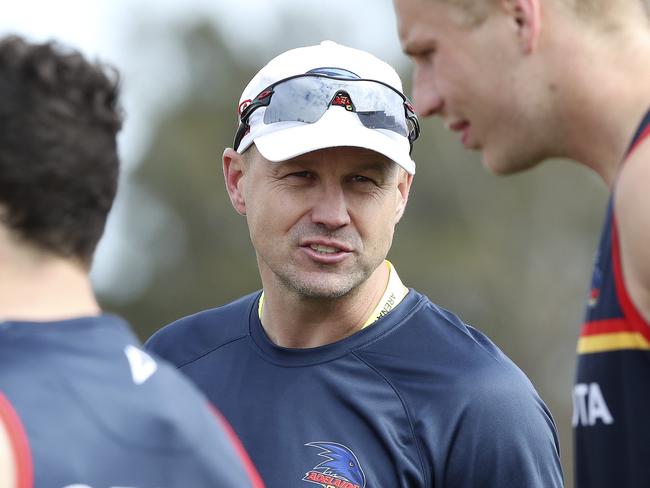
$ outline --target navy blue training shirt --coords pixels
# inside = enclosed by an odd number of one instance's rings
[[[269,488],[399,488],[477,488],[556,488],[563,484],[558,452],[558,441],[552,417],[527,378],[487,337],[411,289],[403,301],[392,311],[373,324],[336,343],[310,349],[289,349],[276,346],[265,334],[257,313],[259,293],[246,296],[228,305],[184,318],[158,331],[145,346],[171,361],[197,384],[230,421]]]
[[[234,435],[228,433],[228,427],[199,392],[171,366],[145,353],[125,323],[115,316],[104,315],[57,322],[0,322],[0,467],[0,485],[4,488],[62,488],[71,486],[89,488],[127,487],[132,488],[168,488],[261,487],[254,470]]]

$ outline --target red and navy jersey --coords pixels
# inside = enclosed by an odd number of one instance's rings
[[[573,415],[576,481],[577,488],[637,488],[650,487],[650,326],[632,302],[623,279],[619,240],[614,209],[614,193],[609,202],[594,269],[585,322],[582,327],[578,344],[578,359],[576,381],[573,394],[574,410]],[[628,156],[650,132],[650,112],[648,112],[637,131],[628,150]]]
[[[247,296],[227,305],[186,317],[158,331],[145,345],[177,366],[199,386],[227,418],[242,441],[269,488],[436,488],[449,487],[558,488],[563,486],[555,427],[549,412],[524,374],[486,337],[449,312],[438,307],[412,289],[398,306],[368,327],[338,342],[306,350],[279,347],[267,337],[258,315],[259,293]]]
[[[233,432],[207,400],[171,366],[144,352],[126,324],[116,316],[105,315],[55,322],[0,322],[0,488],[101,488],[118,487],[141,488],[167,488],[262,487],[258,475]]]

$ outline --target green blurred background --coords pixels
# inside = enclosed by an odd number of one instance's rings
[[[104,309],[127,317],[143,341],[163,325],[189,313],[216,306],[261,287],[245,220],[232,210],[222,180],[221,153],[231,143],[236,125],[235,110],[242,89],[261,65],[286,49],[330,39],[369,51],[395,65],[410,93],[410,64],[400,53],[392,6],[388,1],[328,2],[298,1],[197,2],[115,2],[89,24],[109,39],[91,53],[122,70],[127,118],[120,143],[125,165],[119,195],[93,269],[93,278]],[[571,487],[571,398],[576,343],[607,193],[595,175],[568,161],[552,161],[527,174],[495,178],[482,168],[478,155],[464,151],[456,137],[445,131],[438,120],[425,120],[413,155],[418,167],[409,203],[389,256],[405,282],[487,334],[527,373],[554,415],[560,434],[567,487]],[[22,24],[0,24],[0,32],[21,32]],[[72,14],[78,2],[61,2]]]

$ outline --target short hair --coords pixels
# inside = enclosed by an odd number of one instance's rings
[[[55,255],[76,259],[89,267],[97,244],[101,236],[117,190],[119,167],[116,136],[122,125],[121,109],[118,104],[119,78],[117,71],[109,66],[86,61],[80,53],[53,42],[38,44],[30,43],[17,35],[0,39],[0,221],[18,238]]]
[[[617,2],[610,0],[553,0],[560,6],[566,9],[567,12],[572,12],[576,18],[595,23],[611,30],[613,25],[610,22],[611,13],[617,9]],[[466,23],[473,25],[481,24],[485,20],[498,4],[498,0],[432,0],[448,4],[457,8],[458,11],[462,13],[462,20]],[[617,0],[620,1],[639,2],[644,8],[647,15],[650,14],[650,0]]]
[[[474,26],[479,25],[485,20],[494,9],[498,3],[498,0],[432,0],[435,1],[444,3],[453,7],[458,11],[460,15],[457,20],[465,24]]]

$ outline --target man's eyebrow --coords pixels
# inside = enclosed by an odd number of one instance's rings
[[[415,47],[411,44],[410,43],[408,44],[403,44],[402,47],[402,51],[405,55],[410,56],[414,56],[418,51],[417,47]]]
[[[400,45],[403,53],[410,56],[416,55],[435,49],[438,41],[438,38],[436,34],[428,31],[422,32],[410,32],[408,36],[401,39]]]
[[[391,160],[381,158],[377,158],[377,160],[368,161],[357,165],[352,169],[353,172],[358,171],[372,171],[384,174],[389,173],[398,165]]]
[[[270,168],[272,173],[276,174],[280,172],[286,171],[288,169],[290,170],[294,168],[300,168],[304,169],[307,165],[306,161],[292,160],[283,161],[275,163],[271,163]]]
[[[421,41],[407,41],[407,43],[402,45],[402,50],[404,54],[411,57],[419,55],[424,53],[433,49],[432,42],[428,43],[425,43]]]

